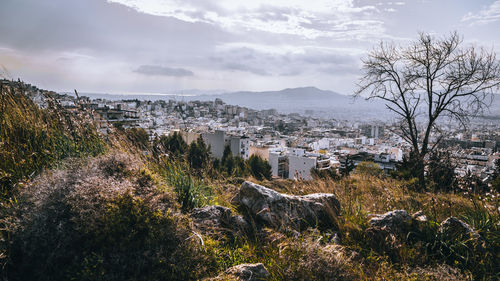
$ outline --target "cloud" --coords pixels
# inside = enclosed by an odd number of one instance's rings
[[[174,18],[188,23],[205,23],[217,26],[229,32],[261,31],[271,33],[293,35],[311,39],[320,37],[345,38],[347,22],[350,30],[368,37],[379,35],[384,22],[373,19],[379,10],[373,5],[355,5],[353,0],[317,0],[313,1],[293,0],[277,0],[273,1],[261,0],[140,0],[108,0],[108,1],[125,5],[143,13]]]
[[[249,72],[258,75],[267,76],[271,74],[266,71],[266,70],[254,67],[240,63],[236,62],[228,62],[223,65],[223,69],[234,70],[238,71]]]
[[[465,15],[462,19],[463,22],[470,22],[472,26],[473,25],[482,25],[498,21],[500,20],[500,1],[495,1],[495,2],[479,11],[480,12],[474,13],[470,12]]]
[[[134,72],[145,75],[158,76],[170,76],[179,77],[188,76],[192,76],[195,74],[191,71],[186,69],[180,68],[173,68],[155,65],[142,65],[137,68]]]
[[[210,58],[212,67],[221,70],[239,71],[246,72],[261,76],[297,76],[303,74],[312,74],[316,73],[333,74],[341,76],[354,74],[358,74],[358,70],[360,66],[360,57],[364,51],[359,49],[347,48],[332,48],[305,46],[307,47],[288,45],[281,46],[253,45],[228,44],[218,49],[217,55]]]

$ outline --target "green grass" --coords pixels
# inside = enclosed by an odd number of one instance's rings
[[[68,157],[76,157],[93,156],[102,153],[106,150],[106,146],[99,136],[94,126],[88,118],[82,114],[78,115],[65,110],[47,95],[49,102],[49,109],[41,109],[26,96],[22,88],[3,84],[0,89],[0,197],[5,199],[13,195],[15,186],[21,181],[29,180],[46,168]]]

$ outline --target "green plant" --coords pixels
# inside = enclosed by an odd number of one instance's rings
[[[265,160],[258,156],[254,155],[251,155],[247,162],[251,175],[257,179],[258,180],[262,180],[264,179],[271,180],[272,175],[271,168],[270,164]]]
[[[180,204],[183,211],[188,211],[194,208],[205,206],[212,200],[213,196],[212,188],[190,174],[189,169],[186,165],[178,161],[166,159],[161,159],[158,168],[159,173],[163,177],[167,184],[173,188],[177,195],[177,199]]]
[[[106,151],[106,145],[101,139],[96,129],[86,111],[72,112],[65,109],[57,102],[52,93],[41,91],[49,105],[46,109],[39,108],[26,94],[29,90],[25,84],[12,82],[0,85],[0,196],[3,200],[16,194],[14,188],[18,182],[32,178],[43,170],[63,159],[70,157],[94,156]]]

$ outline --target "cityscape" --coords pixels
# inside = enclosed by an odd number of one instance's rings
[[[364,161],[374,162],[387,173],[396,169],[396,165],[402,162],[404,155],[408,156],[411,146],[402,139],[398,133],[398,125],[379,121],[361,120],[341,120],[313,117],[315,111],[309,110],[302,115],[297,113],[283,114],[274,109],[258,110],[227,104],[218,98],[212,101],[148,100],[131,99],[127,100],[110,100],[65,94],[56,94],[57,99],[63,107],[72,110],[91,110],[100,132],[106,134],[110,128],[117,125],[123,128],[144,128],[152,138],[179,132],[188,145],[200,137],[209,145],[211,154],[215,158],[221,160],[225,146],[229,145],[234,156],[247,159],[252,155],[258,155],[270,163],[273,177],[300,180],[311,180],[311,169],[333,169],[340,173],[350,161],[354,166]],[[442,150],[451,150],[456,174],[462,176],[471,173],[478,176],[485,182],[490,181],[495,169],[495,161],[500,158],[500,117],[493,116],[474,119],[468,130],[456,124],[448,124],[445,128],[448,138],[441,140]],[[29,86],[29,96],[42,108],[47,106],[42,90]]]
[[[144,281],[500,281],[500,31],[500,0],[270,0],[0,0],[0,281]]]

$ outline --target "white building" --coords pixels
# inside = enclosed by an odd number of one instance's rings
[[[218,130],[213,133],[204,133],[203,132],[202,137],[206,144],[210,147],[210,151],[213,157],[218,158],[216,159],[221,159],[223,155],[225,144],[225,131],[219,130]]]
[[[311,173],[311,169],[316,168],[317,157],[311,156],[310,157],[306,156],[298,156],[293,154],[288,156],[289,168],[289,179],[300,180],[298,179],[308,180],[312,179]]]
[[[250,138],[243,136],[244,137],[236,136],[227,136],[225,131],[221,130],[217,130],[213,133],[203,133],[202,137],[206,144],[210,146],[210,151],[213,157],[220,159],[223,157],[224,150],[226,145],[229,146],[234,157],[241,157],[248,160],[250,152]]]
[[[230,146],[231,150],[234,157],[242,157],[243,159],[247,159],[249,158],[250,146],[250,140],[248,137],[244,137],[232,136],[229,138]]]

